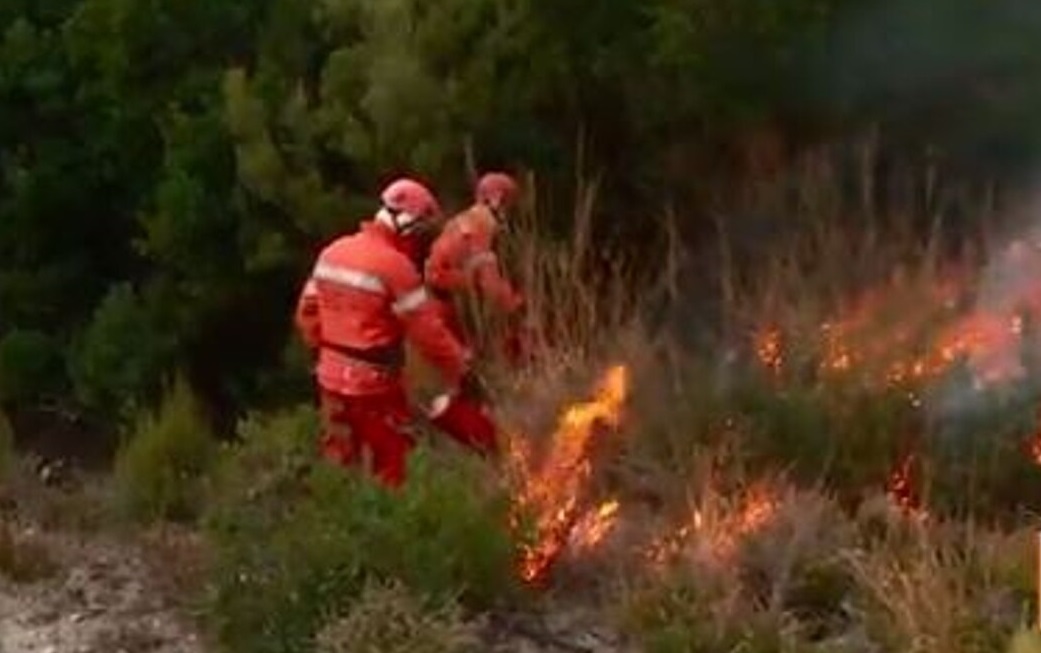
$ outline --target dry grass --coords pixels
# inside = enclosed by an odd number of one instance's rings
[[[896,653],[984,652],[1000,650],[1028,615],[1033,554],[1029,532],[1003,534],[962,524],[931,524],[908,518],[882,500],[856,517],[845,514],[836,504],[819,493],[774,488],[770,510],[749,511],[749,502],[739,497],[703,493],[693,500],[690,515],[655,543],[655,564],[644,564],[641,574],[628,567],[621,591],[621,612],[614,611],[623,629],[647,650],[720,651],[755,642],[754,651],[881,651]]]
[[[476,626],[464,620],[461,610],[452,605],[432,608],[423,604],[416,594],[398,584],[392,583],[387,585],[369,584],[353,604],[347,614],[326,626],[317,637],[319,653],[474,653],[483,650]]]
[[[105,529],[114,523],[111,484],[107,478],[76,474],[63,477],[61,484],[50,484],[41,479],[41,461],[31,456],[14,459],[5,483],[0,485],[0,498],[5,488],[9,496],[12,511],[46,531],[56,531],[82,533],[86,534]]]
[[[719,234],[712,277],[722,308],[702,348],[689,346],[694,326],[665,331],[648,328],[644,296],[669,297],[674,312],[696,298],[684,284],[675,242],[665,245],[659,293],[641,292],[621,270],[594,283],[582,266],[589,261],[588,237],[595,215],[595,184],[580,192],[574,232],[566,244],[546,248],[533,210],[526,213],[510,244],[510,258],[529,293],[540,332],[536,362],[519,373],[496,364],[499,416],[510,428],[539,439],[565,400],[581,395],[592,375],[618,360],[630,363],[635,381],[624,460],[599,474],[631,503],[651,498],[650,512],[623,511],[624,518],[647,522],[625,524],[626,546],[604,545],[600,584],[624,589],[622,624],[648,651],[882,651],[922,653],[997,650],[1020,623],[1030,603],[1030,552],[1021,534],[981,524],[919,522],[900,513],[881,492],[899,446],[923,421],[867,381],[878,371],[865,369],[842,380],[804,372],[826,355],[820,324],[871,305],[870,317],[858,324],[857,341],[888,356],[904,356],[934,336],[944,320],[936,290],[955,284],[963,296],[972,296],[987,241],[971,238],[953,248],[943,226],[952,209],[998,217],[992,195],[959,194],[937,182],[937,170],[923,175],[919,189],[881,207],[869,151],[864,151],[853,202],[836,192],[840,172],[827,152],[810,154],[788,175],[749,186],[741,204],[715,208]],[[780,327],[789,337],[788,376],[766,382],[751,365],[754,330],[768,325]],[[740,218],[752,214],[766,215],[780,237],[751,247]],[[669,565],[648,562],[647,543],[678,535]],[[750,496],[769,490],[769,515],[751,527]],[[888,341],[895,321],[911,325],[904,352]],[[791,470],[790,483],[777,481],[777,470]],[[836,481],[857,500],[834,493]],[[928,226],[912,235],[910,224]],[[494,322],[477,322],[490,333]]]
[[[911,541],[885,542],[874,549],[847,551],[849,566],[861,591],[859,607],[869,632],[890,649],[918,653],[937,653],[949,651],[980,652],[998,650],[1025,615],[1022,611],[1025,597],[1016,595],[1014,581],[1006,576],[1009,567],[1028,568],[1032,550],[1023,546],[1022,535],[1009,536],[958,525],[941,525],[918,529]]]
[[[170,603],[190,607],[200,600],[204,593],[208,576],[212,569],[213,557],[207,544],[198,532],[174,525],[159,524],[151,527],[141,534],[142,549],[145,553],[145,561],[152,572],[156,587]]]
[[[6,521],[0,524],[0,575],[16,583],[33,583],[53,576],[60,569],[44,539],[38,533],[25,531],[19,532],[15,525]]]
[[[860,178],[862,201],[851,206],[836,193],[838,172],[825,155],[810,155],[788,176],[750,185],[740,205],[714,206],[720,236],[711,254],[718,268],[696,284],[668,219],[659,279],[639,287],[623,265],[604,266],[591,255],[590,234],[596,229],[596,183],[581,183],[571,237],[549,246],[531,199],[506,241],[511,269],[529,298],[533,361],[519,370],[508,365],[491,347],[502,324],[480,306],[470,306],[469,318],[486,355],[483,370],[492,382],[497,414],[505,428],[541,443],[565,403],[585,395],[595,376],[615,362],[628,364],[635,385],[619,450],[595,471],[595,484],[623,501],[624,543],[609,538],[591,575],[604,609],[644,650],[701,652],[968,653],[996,650],[1021,622],[1033,580],[1029,536],[976,524],[909,521],[880,493],[894,443],[913,420],[884,409],[890,399],[857,380],[843,385],[821,375],[800,376],[799,357],[811,362],[823,355],[819,324],[850,307],[863,288],[874,288],[889,313],[921,312],[921,330],[933,329],[926,299],[938,283],[964,273],[972,254],[947,263],[939,228],[915,239],[898,228],[916,201],[881,209],[869,190],[880,183],[865,171]],[[439,652],[481,650],[474,628],[452,605],[432,607],[399,585],[370,583],[318,637],[320,651]],[[209,562],[193,537],[156,530],[146,537],[171,595],[192,595],[201,587]],[[752,331],[773,324],[791,336],[788,376],[766,380],[754,360]],[[668,300],[664,313],[683,316],[708,285],[720,303],[719,314],[695,326],[678,318],[650,323],[647,299]],[[766,215],[773,226],[786,223],[769,246],[751,245],[740,220],[750,214]],[[0,567],[23,567],[34,556],[0,530]],[[838,497],[837,484],[874,498],[853,511]],[[886,330],[885,315],[863,328],[868,342]],[[934,196],[925,222],[940,225],[943,214]],[[256,486],[256,467],[247,466],[240,480],[244,487]],[[245,507],[231,515],[252,527]],[[316,617],[295,605],[300,621]],[[323,516],[313,526],[327,528],[332,517]],[[284,598],[283,587],[274,587],[272,597]],[[340,549],[329,549],[330,560],[339,560]]]

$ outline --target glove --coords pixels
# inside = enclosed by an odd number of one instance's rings
[[[458,391],[460,396],[474,400],[481,403],[486,403],[488,399],[488,392],[481,380],[475,372],[469,371],[463,377],[460,382]]]

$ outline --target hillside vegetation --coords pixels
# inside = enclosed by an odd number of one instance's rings
[[[641,0],[582,3],[571,0],[7,0],[0,8],[0,607],[0,648],[265,652],[639,651],[705,653],[964,653],[1035,650],[1037,511],[1041,502],[1041,235],[1034,173],[1041,148],[1041,6],[1034,2],[839,0]],[[297,292],[321,244],[368,218],[379,185],[403,172],[428,180],[449,209],[464,206],[476,171],[510,169],[526,182],[524,203],[503,243],[509,270],[530,297],[536,349],[529,366],[511,369],[487,347],[481,362],[509,448],[502,461],[481,462],[428,431],[400,496],[318,460],[309,362],[289,319]],[[497,322],[477,314],[473,325],[483,343],[493,341]],[[418,362],[408,372],[420,391],[436,383]]]

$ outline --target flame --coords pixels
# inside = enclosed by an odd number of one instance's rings
[[[1034,462],[1036,464],[1041,465],[1041,431],[1038,434],[1034,436],[1029,445],[1029,454]]]
[[[985,270],[974,271],[962,266],[939,271],[935,282],[910,284],[898,278],[865,291],[822,320],[807,349],[818,352],[817,378],[821,381],[837,377],[852,378],[869,387],[904,391],[914,409],[921,408],[922,388],[963,364],[972,377],[972,389],[980,391],[1021,380],[1027,374],[1022,361],[1023,348],[1032,336],[1026,324],[1041,322],[1041,244],[1018,240],[996,256]],[[790,357],[785,350],[796,334],[773,325],[758,332],[752,344],[761,365],[777,377]],[[924,516],[916,490],[916,481],[912,469],[914,457],[909,455],[896,464],[887,483],[888,494],[904,513]],[[1041,425],[1027,446],[1030,457],[1041,466]]]
[[[584,508],[586,487],[592,474],[590,447],[601,428],[617,429],[621,423],[622,409],[628,394],[629,376],[626,366],[616,364],[608,370],[600,382],[593,400],[572,405],[565,410],[550,441],[549,451],[541,465],[536,468],[528,445],[514,444],[510,446],[511,455],[522,471],[516,504],[519,510],[534,514],[536,543],[524,553],[520,565],[520,577],[527,582],[534,583],[543,578],[552,564],[573,540],[580,547],[588,548],[600,542],[613,526],[618,508],[617,502],[608,502],[588,512]]]
[[[886,489],[890,500],[905,516],[922,521],[927,520],[929,516],[927,511],[923,507],[918,488],[917,476],[915,472],[916,456],[912,453],[902,457],[890,474]]]
[[[784,363],[782,333],[779,328],[772,326],[756,332],[754,345],[757,357],[766,368],[776,375],[782,370]]]
[[[575,550],[581,552],[595,549],[613,530],[617,524],[617,516],[620,505],[615,499],[603,503],[595,510],[585,515],[576,525],[571,535],[570,546]]]
[[[981,388],[1021,378],[1025,372],[1019,360],[1019,348],[1026,336],[1025,317],[1041,318],[1041,286],[1031,287],[1029,279],[1016,284],[1002,281],[996,288],[980,286],[990,278],[973,278],[960,269],[945,270],[938,281],[924,287],[897,280],[867,290],[851,301],[845,302],[835,314],[820,322],[815,345],[819,354],[818,373],[821,377],[857,375],[874,386],[890,387],[927,382],[945,374],[954,365],[964,360]],[[777,376],[789,358],[785,349],[792,335],[774,325],[757,331],[752,344],[760,364]],[[1015,242],[996,262],[997,270],[1008,276],[1030,277],[1014,266],[1032,265],[1041,271],[1041,250],[1030,253]],[[975,297],[976,307],[970,311],[959,309]]]
[[[1037,413],[1036,422],[1038,425],[1035,432],[1026,444],[1027,454],[1036,465],[1041,465],[1041,408]]]
[[[670,561],[693,548],[712,561],[728,565],[744,539],[762,530],[774,520],[781,505],[781,501],[776,492],[765,485],[752,487],[741,496],[735,509],[722,509],[705,501],[693,507],[688,520],[650,545],[647,555],[654,566],[662,569]]]

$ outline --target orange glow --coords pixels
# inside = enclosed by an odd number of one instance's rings
[[[603,503],[593,511],[585,515],[575,526],[571,535],[571,547],[577,551],[587,551],[595,548],[607,537],[617,524],[617,515],[620,505],[617,501],[613,500]]]
[[[887,493],[894,505],[906,516],[920,520],[928,520],[928,512],[924,509],[918,489],[918,481],[915,471],[916,457],[912,454],[908,454],[901,459],[891,473],[887,483]]]
[[[905,283],[892,282],[866,291],[853,301],[845,303],[835,314],[821,322],[814,342],[807,343],[819,353],[817,372],[822,377],[855,375],[872,385],[888,387],[924,382],[939,377],[960,361],[966,362],[981,387],[1018,379],[1025,373],[1019,360],[1020,347],[1026,336],[1024,314],[1041,318],[1041,280],[999,289],[1005,296],[973,310],[957,311],[959,301],[972,296],[978,289],[966,281],[966,275],[955,271],[929,286],[910,287]],[[776,375],[781,372],[788,359],[785,345],[795,337],[775,326],[758,330],[752,344],[760,364]]]
[[[729,508],[724,508],[714,503],[699,503],[693,507],[689,518],[673,530],[651,543],[646,555],[655,566],[662,567],[674,559],[692,550],[699,551],[715,562],[727,564],[736,553],[741,542],[747,537],[763,529],[774,520],[781,505],[780,499],[773,490],[765,486],[754,486],[740,496],[736,506]]]
[[[613,527],[618,508],[617,502],[609,502],[588,510],[585,495],[592,472],[590,449],[602,429],[617,429],[621,424],[622,409],[628,394],[629,381],[627,367],[616,365],[608,370],[601,381],[592,400],[572,405],[565,410],[549,442],[549,449],[541,465],[536,468],[530,451],[526,445],[511,445],[510,450],[516,464],[521,470],[517,507],[534,515],[536,542],[524,555],[520,563],[520,576],[527,582],[535,583],[542,580],[550,567],[572,541],[587,549],[599,543]]]

